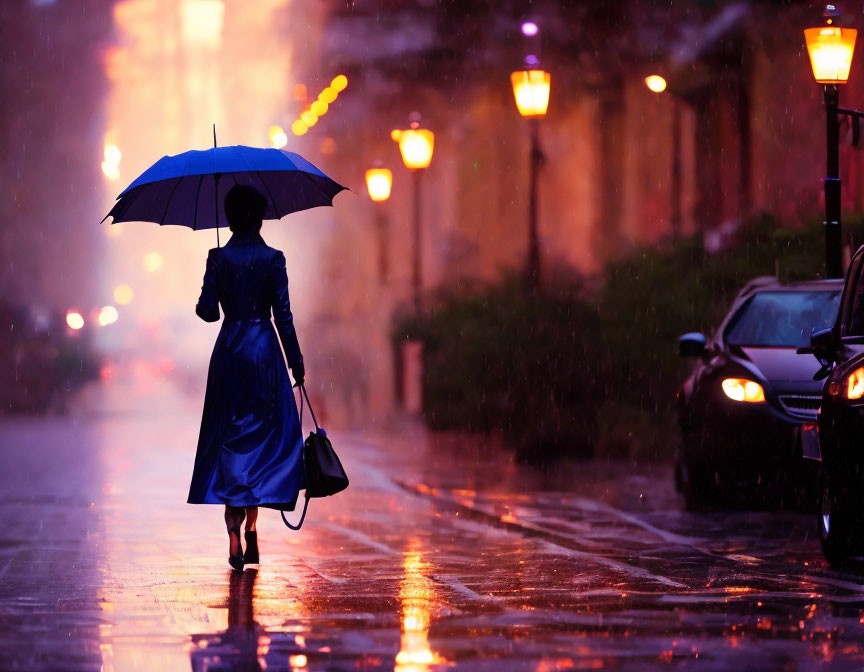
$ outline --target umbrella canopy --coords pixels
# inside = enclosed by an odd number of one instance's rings
[[[278,149],[241,146],[226,146],[203,150],[193,150],[174,156],[165,156],[143,173],[118,196],[117,202],[105,218],[112,217],[114,223],[130,221],[146,221],[166,225],[186,226],[195,230],[227,226],[224,211],[224,197],[233,186],[241,184],[255,187],[268,201],[263,219],[278,219],[290,213],[320,206],[331,206],[333,198],[344,188],[298,154]]]

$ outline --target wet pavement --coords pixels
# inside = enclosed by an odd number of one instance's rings
[[[668,465],[641,467],[625,464],[564,465],[547,475],[512,463],[505,451],[470,440],[430,435],[409,424],[394,432],[330,433],[353,482],[347,492],[326,500],[313,500],[305,527],[298,533],[285,529],[277,513],[263,510],[259,523],[263,564],[239,574],[227,569],[227,544],[219,508],[185,505],[200,414],[200,391],[153,377],[98,385],[86,391],[67,418],[0,420],[0,493],[5,520],[0,551],[0,670],[397,670],[401,672],[449,670],[688,669],[860,669],[864,663],[864,573],[830,570],[821,558],[811,516],[757,512],[694,514],[684,512]]]

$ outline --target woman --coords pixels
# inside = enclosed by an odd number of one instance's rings
[[[229,541],[229,564],[235,569],[259,562],[256,525],[259,506],[292,511],[305,479],[301,460],[302,436],[296,404],[276,331],[297,385],[302,385],[305,373],[290,306],[284,253],[267,246],[259,234],[267,200],[251,186],[234,186],[228,193],[223,207],[233,236],[224,247],[209,250],[201,294],[196,309],[197,315],[209,323],[220,320],[219,303],[225,315],[210,362],[201,427],[188,502],[194,504],[224,504]],[[246,551],[241,545],[240,524],[245,520]],[[270,319],[272,309],[276,332]]]

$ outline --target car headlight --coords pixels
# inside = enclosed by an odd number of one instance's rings
[[[856,400],[864,397],[864,367],[859,367],[847,376],[846,397],[850,400]]]
[[[722,381],[722,388],[727,397],[733,400],[737,401],[753,403],[760,403],[765,401],[764,391],[761,385],[757,382],[741,378],[727,378]],[[862,386],[864,386],[864,368],[862,368]]]

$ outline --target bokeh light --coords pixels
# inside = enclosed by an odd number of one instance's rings
[[[336,150],[336,143],[333,137],[326,137],[322,142],[320,148],[321,154],[329,155],[333,154]]]
[[[126,284],[121,284],[114,289],[113,296],[115,302],[121,305],[125,305],[130,304],[134,296],[134,293],[131,287]]]
[[[69,327],[74,330],[80,330],[84,325],[84,319],[80,312],[74,311],[68,311],[66,317],[66,322]]]
[[[205,48],[209,50],[218,50],[221,46],[225,8],[223,0],[186,0],[180,4],[181,34],[184,42],[192,47]]]
[[[117,321],[119,315],[117,309],[113,306],[109,305],[103,307],[100,311],[97,319],[100,326],[106,326],[112,324]]]
[[[120,161],[122,157],[121,151],[119,149],[116,145],[111,144],[106,147],[104,151],[104,158],[106,162],[117,165]]]
[[[283,148],[287,144],[288,140],[287,135],[282,127],[277,125],[273,125],[269,128],[268,137],[272,147],[279,149]]]
[[[115,180],[119,179],[119,170],[116,166],[105,161],[102,161],[101,167],[103,174],[110,180]]]
[[[337,75],[332,81],[329,87],[327,87],[318,95],[317,99],[313,102],[300,114],[298,119],[292,124],[292,132],[296,135],[303,135],[312,127],[316,124],[320,117],[327,113],[330,104],[335,101],[340,91],[344,90],[348,82],[347,77],[343,75]],[[304,85],[302,100],[306,100],[306,91]],[[296,95],[296,84],[295,89],[295,99],[302,99]]]
[[[656,75],[650,75],[644,79],[646,85],[652,92],[659,93],[665,91],[667,84],[666,80],[662,76]]]
[[[116,144],[106,144],[104,151],[104,159],[101,165],[102,173],[110,180],[117,180],[119,177],[119,165],[122,155]]]
[[[157,252],[148,252],[144,258],[144,266],[147,272],[156,272],[162,268],[164,261],[162,255]]]
[[[292,96],[294,100],[303,101],[307,100],[308,94],[306,84],[298,83],[293,86]]]

